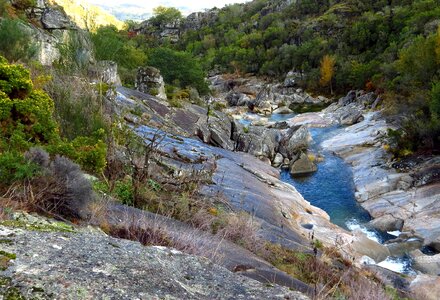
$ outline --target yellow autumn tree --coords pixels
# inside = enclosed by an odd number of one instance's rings
[[[329,86],[331,94],[333,94],[332,85],[332,80],[334,73],[334,68],[336,60],[335,56],[331,55],[326,55],[322,58],[321,62],[320,71],[321,78],[320,76],[320,85],[323,86]]]

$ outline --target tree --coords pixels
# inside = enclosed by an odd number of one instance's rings
[[[187,52],[177,51],[167,48],[157,48],[152,50],[149,56],[148,64],[159,69],[166,82],[172,84],[178,83],[182,88],[186,88],[187,86],[191,86],[197,89],[201,95],[209,94],[209,89],[205,79],[205,74],[198,61]]]
[[[154,16],[150,19],[151,24],[158,27],[164,26],[164,25],[177,22],[181,20],[182,16],[181,12],[177,9],[173,7],[169,7],[159,6],[155,8],[154,7],[153,12]]]
[[[321,77],[320,78],[320,82],[321,86],[325,86],[329,85],[331,94],[333,94],[332,81],[332,80],[334,73],[334,68],[336,60],[335,56],[331,55],[325,55],[321,61],[320,72]]]

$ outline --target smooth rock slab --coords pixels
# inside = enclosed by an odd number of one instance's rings
[[[45,299],[74,299],[80,295],[84,299],[308,299],[305,295],[275,285],[270,286],[233,273],[205,259],[184,254],[173,249],[162,247],[145,247],[136,242],[112,238],[100,232],[78,232],[74,233],[46,232],[30,232],[16,229],[12,245],[2,245],[2,250],[16,254],[17,258],[6,271],[0,273],[2,277],[12,278],[12,284],[20,289],[23,295],[29,297],[37,289],[40,293],[44,293]],[[0,225],[0,231],[5,229]]]

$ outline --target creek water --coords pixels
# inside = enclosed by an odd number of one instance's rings
[[[389,233],[377,231],[367,225],[371,218],[368,212],[359,205],[355,198],[355,189],[352,171],[349,165],[332,153],[324,150],[320,146],[323,141],[337,134],[343,128],[333,127],[327,128],[313,128],[309,129],[311,135],[313,139],[311,146],[312,150],[319,153],[324,156],[324,161],[319,163],[317,172],[307,176],[299,177],[292,177],[287,170],[281,170],[281,179],[286,182],[294,186],[303,196],[308,201],[313,205],[325,210],[329,215],[332,222],[348,230],[360,230],[366,234],[369,238],[381,243],[396,237]],[[400,257],[390,257],[378,265],[397,272],[409,274],[414,272],[411,268],[411,260],[406,256]]]

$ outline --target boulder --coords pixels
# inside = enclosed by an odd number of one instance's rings
[[[371,92],[369,93],[367,93],[358,97],[357,96],[356,102],[365,108],[369,107],[374,103],[377,98],[375,94],[376,93]]]
[[[99,61],[96,65],[90,69],[89,74],[93,79],[95,82],[99,83],[103,83],[114,86],[121,86],[121,82],[120,78],[118,74],[118,68],[117,63],[116,63],[112,61]]]
[[[288,72],[285,79],[283,83],[283,86],[287,88],[288,87],[295,87],[297,84],[297,82],[300,78],[301,80],[301,74],[297,72],[291,71],[289,72]]]
[[[274,124],[269,125],[268,128],[278,129],[282,130],[284,129],[288,129],[290,127],[288,123],[285,121],[279,121],[281,122],[277,122]]]
[[[271,113],[275,114],[288,114],[293,113],[293,111],[287,107],[285,106],[281,106],[283,107],[280,107],[276,109]]]
[[[231,91],[226,97],[227,103],[228,101],[229,106],[247,106],[248,104],[251,100],[249,96],[245,94]]]
[[[281,135],[278,129],[271,129],[260,127],[251,126],[248,133],[244,133],[240,135],[236,141],[236,150],[238,151],[247,152],[255,156],[259,157],[263,156],[271,159],[275,157],[276,152],[276,148]]]
[[[361,232],[355,231],[355,238],[352,243],[352,249],[358,253],[362,254],[371,258],[377,263],[378,263],[386,259],[390,254],[388,248],[368,238],[365,234]]]
[[[412,299],[429,300],[436,300],[440,299],[440,277],[436,276],[428,275],[418,275],[411,283],[409,287],[411,293]]]
[[[240,272],[239,268],[232,271],[209,260],[198,256],[185,254],[175,249],[159,246],[146,247],[138,242],[111,237],[94,227],[78,228],[59,222],[36,224],[46,229],[39,232],[0,226],[0,238],[12,241],[1,249],[9,253],[13,253],[16,258],[1,275],[2,283],[0,287],[1,298],[8,299],[27,299],[22,295],[32,295],[32,299],[76,299],[80,298],[93,299],[299,299],[308,299],[308,297],[299,292],[274,284],[268,288],[267,282],[259,282],[246,276],[246,272]],[[285,282],[296,280],[279,271],[265,267],[258,276],[270,275],[284,277]],[[250,268],[256,273],[258,267],[253,264]],[[147,221],[138,219],[138,224]],[[120,233],[125,230],[121,226]],[[254,263],[260,263],[255,258]],[[199,238],[194,235],[192,239]]]
[[[309,174],[317,171],[317,167],[314,162],[310,160],[307,154],[303,153],[302,152],[298,159],[293,162],[290,166],[290,174],[294,176],[300,176]]]
[[[399,219],[397,219],[391,215],[390,214],[386,214],[382,216],[372,220],[370,223],[373,227],[377,229],[385,232],[386,231],[392,231],[401,230],[403,226],[403,220]]]
[[[61,9],[59,9],[52,7],[47,7],[44,11],[41,20],[42,23],[44,28],[47,29],[53,30],[54,29],[73,29],[74,27],[69,18]]]
[[[277,153],[274,158],[273,161],[272,166],[277,167],[281,166],[282,165],[284,160],[283,156],[279,153]]]
[[[344,106],[354,102],[356,98],[356,91],[352,90],[351,91],[350,90],[346,96],[339,99],[338,104],[340,106]]]
[[[418,238],[400,239],[398,238],[392,241],[395,241],[393,242],[388,241],[385,245],[389,250],[391,254],[391,256],[401,256],[412,251],[420,248],[423,244],[423,240],[422,240]]]
[[[287,131],[283,136],[279,143],[279,147],[278,152],[284,156],[290,159],[297,153],[302,150],[307,149],[311,137],[308,130],[305,126],[294,126],[287,130]]]
[[[272,106],[270,102],[268,101],[263,101],[259,103],[259,105],[254,107],[253,109],[255,113],[257,113],[267,115],[272,113]]]
[[[146,66],[148,67],[139,67],[138,71],[135,84],[135,88],[139,91],[145,93],[155,96],[160,99],[165,100],[167,99],[163,77],[161,75],[159,70],[153,67]]]
[[[433,256],[423,254],[420,250],[419,250],[412,252],[411,255],[413,259],[412,267],[417,270],[423,273],[436,276],[440,275],[440,254],[432,255]]]
[[[338,113],[339,117],[338,118],[341,125],[352,125],[357,123],[363,120],[362,110],[360,109],[356,106],[345,106],[340,109],[339,108]]]

